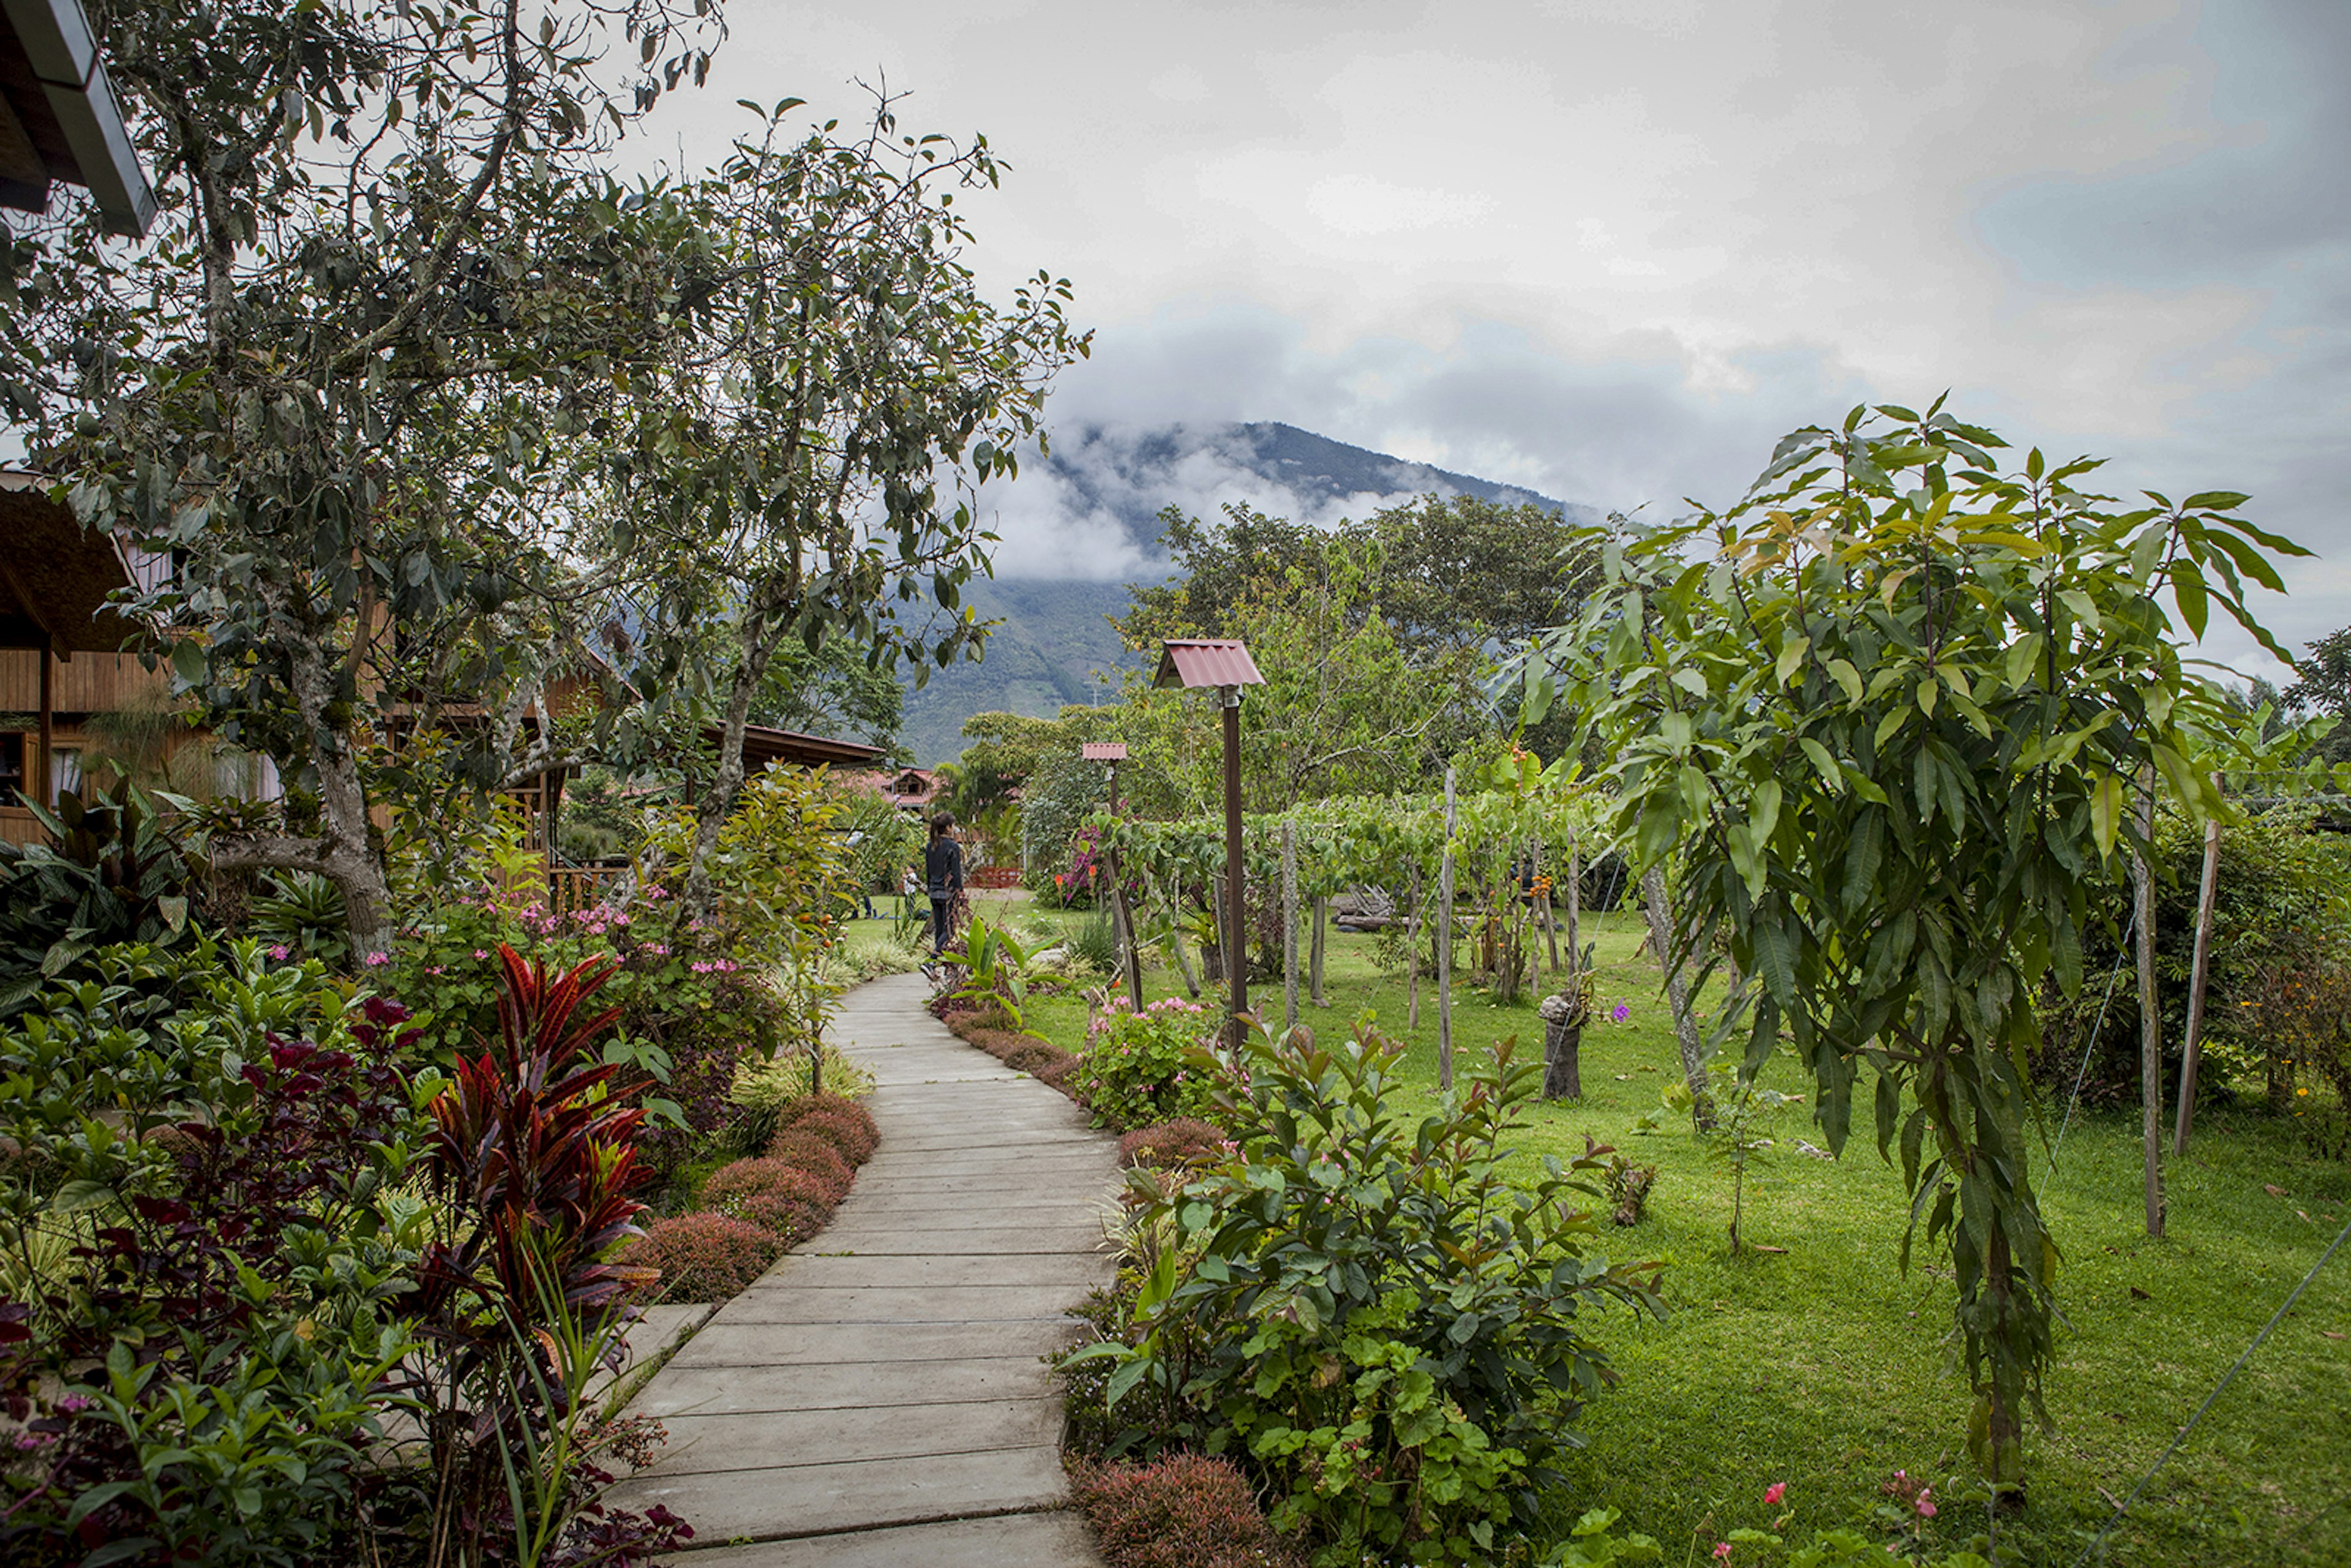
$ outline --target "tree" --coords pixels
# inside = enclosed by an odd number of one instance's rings
[[[873,667],[845,638],[828,638],[813,652],[798,640],[782,644],[774,654],[748,710],[749,721],[778,727],[858,739],[896,752],[904,709],[904,686],[886,671]]]
[[[2294,662],[2296,678],[2283,693],[2283,705],[2298,712],[2309,712],[2351,721],[2351,627],[2323,636],[2310,644],[2304,658]],[[2342,723],[2317,743],[2316,751],[2329,765],[2351,760],[2351,723]]]
[[[496,788],[572,617],[593,599],[543,540],[561,489],[557,448],[616,398],[629,366],[668,332],[681,298],[669,203],[653,193],[623,198],[601,170],[609,145],[686,74],[699,79],[724,26],[702,0],[558,0],[490,7],[276,0],[106,0],[92,8],[142,162],[154,174],[161,215],[146,241],[110,242],[87,204],[1,243],[0,394],[33,455],[88,523],[122,529],[175,569],[144,598],[199,717],[224,738],[274,757],[290,793],[283,821],[216,835],[214,865],[313,871],[337,882],[361,951],[391,943],[386,876],[370,811],[386,790]],[[606,44],[622,44],[627,64],[606,68]]]
[[[841,138],[836,120],[795,135],[788,99],[688,198],[716,264],[697,334],[665,363],[654,394],[636,399],[611,452],[606,549],[655,569],[639,586],[653,609],[648,635],[670,667],[651,683],[688,691],[715,708],[721,737],[716,777],[701,796],[685,888],[690,907],[709,905],[708,859],[743,780],[740,736],[773,659],[790,639],[813,653],[840,638],[883,673],[910,659],[925,672],[978,649],[986,630],[961,602],[961,587],[987,566],[989,544],[967,493],[976,481],[1017,471],[1016,447],[1039,436],[1039,417],[1054,373],[1090,346],[1064,319],[1069,284],[1040,272],[1001,308],[986,298],[960,252],[969,236],[957,195],[997,183],[1004,169],[986,142],[899,135],[886,99],[861,135]],[[708,626],[721,628],[714,657],[696,659]],[[950,509],[941,487],[963,491]]]
[[[2244,584],[2280,588],[2268,555],[2308,552],[2231,514],[2246,497],[2219,491],[2126,507],[2078,486],[2096,460],[2050,466],[2035,449],[2017,474],[1996,470],[1997,436],[1943,413],[1939,402],[1923,416],[1892,406],[1789,435],[1744,501],[1663,530],[1628,528],[1607,544],[1607,585],[1542,651],[1568,672],[1559,695],[1581,710],[1614,755],[1620,822],[1646,867],[1682,855],[1680,956],[1713,967],[1721,943],[1744,980],[1732,1009],[1749,1021],[1741,1074],[1749,1081],[1784,1040],[1810,1068],[1829,1146],[1843,1150],[1857,1073],[1871,1070],[1880,1154],[1898,1145],[1917,1220],[1950,1250],[1958,1282],[1957,1323],[1974,1400],[1970,1447],[1996,1486],[2020,1481],[2024,1407],[2039,1408],[2058,1257],[2033,1196],[2025,1127],[2036,998],[2045,976],[2077,992],[2087,895],[2118,876],[2120,849],[2142,847],[2131,803],[2143,778],[2160,777],[2191,818],[2226,810],[2206,772],[2186,760],[2232,730],[2227,693],[2185,670],[2163,598],[2199,637],[2214,601],[2273,649],[2244,604]],[[1535,708],[1553,695],[1550,674],[1536,674]]]

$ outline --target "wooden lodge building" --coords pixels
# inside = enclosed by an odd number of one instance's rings
[[[68,509],[50,499],[36,476],[0,470],[0,841],[35,842],[44,832],[17,793],[47,804],[61,791],[78,789],[85,758],[107,749],[108,723],[136,713],[160,717],[161,750],[167,763],[191,750],[203,777],[181,780],[183,794],[255,800],[277,799],[280,784],[271,760],[210,744],[195,727],[170,724],[170,674],[121,649],[135,644],[141,629],[109,603],[116,591],[160,584],[169,561],[83,528]],[[871,769],[886,753],[864,743],[753,725],[746,729],[741,753],[747,774],[778,764]],[[533,846],[545,853],[554,900],[561,905],[584,900],[598,869],[562,866],[549,828],[558,820],[566,771],[552,768],[513,793],[527,813]],[[567,679],[549,687],[548,702],[556,712],[588,693],[587,683]],[[715,744],[721,732],[713,725],[704,734]]]

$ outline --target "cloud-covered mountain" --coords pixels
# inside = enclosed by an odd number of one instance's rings
[[[1531,504],[1597,518],[1594,512],[1524,489],[1401,459],[1277,423],[1082,427],[1056,436],[1049,460],[1030,463],[1018,480],[989,486],[981,501],[1002,541],[996,557],[997,580],[977,585],[967,599],[983,617],[1000,620],[983,662],[933,671],[928,685],[907,694],[904,736],[920,763],[950,759],[962,749],[961,725],[974,712],[1004,710],[1047,716],[1064,705],[1114,697],[1121,671],[1141,662],[1123,651],[1107,620],[1129,607],[1128,583],[1162,580],[1168,573],[1158,514],[1171,505],[1205,518],[1230,501],[1327,528],[1424,495],[1468,496],[1509,505]]]

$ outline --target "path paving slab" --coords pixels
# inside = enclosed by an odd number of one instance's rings
[[[1072,1513],[1050,1512],[895,1527],[821,1537],[727,1547],[694,1554],[691,1568],[1086,1568],[1099,1562],[1086,1529]]]
[[[618,1506],[667,1505],[695,1528],[695,1548],[675,1558],[681,1568],[867,1568],[903,1563],[968,1568],[1101,1568],[1085,1528],[1071,1512],[1057,1445],[1062,1419],[1058,1382],[1042,1359],[1082,1337],[1072,1312],[1113,1271],[1102,1228],[1121,1185],[1115,1143],[1062,1095],[958,1040],[922,1009],[923,982],[895,976],[847,996],[832,1027],[843,1050],[873,1071],[878,1087],[868,1102],[883,1141],[826,1232],[710,1316],[640,1391],[631,1407],[663,1421],[670,1439],[656,1463],[614,1489]]]

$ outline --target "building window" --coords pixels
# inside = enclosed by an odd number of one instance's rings
[[[50,797],[52,800],[65,793],[78,793],[82,787],[83,779],[81,764],[82,755],[79,747],[53,747],[51,752],[50,777]]]
[[[25,788],[25,761],[31,748],[27,743],[28,737],[22,732],[0,732],[0,806],[18,806],[16,794]]]

